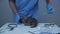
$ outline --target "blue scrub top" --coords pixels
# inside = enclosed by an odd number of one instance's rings
[[[36,19],[38,18],[38,0],[16,0],[15,2],[17,10],[20,16],[25,16],[30,17],[31,16]]]

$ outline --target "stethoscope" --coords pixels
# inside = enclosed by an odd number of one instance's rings
[[[0,33],[4,33],[6,29],[7,30],[10,31],[15,30],[13,29],[17,27],[17,24],[8,24],[8,26],[9,27],[0,29]]]
[[[11,32],[13,29],[17,27],[17,24],[10,24],[8,26],[10,29]]]

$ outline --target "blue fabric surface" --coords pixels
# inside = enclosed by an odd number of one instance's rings
[[[51,34],[53,33],[47,32],[42,32],[39,34]]]
[[[21,17],[23,15],[29,17],[30,15],[31,17],[33,13],[38,12],[38,0],[16,0],[16,4],[15,2],[16,6],[16,7],[18,11],[18,12],[20,15]],[[37,15],[36,14],[36,16],[37,16]]]

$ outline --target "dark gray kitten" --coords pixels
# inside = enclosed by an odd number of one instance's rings
[[[34,18],[30,17],[23,17],[18,21],[21,22],[26,26],[31,26],[31,28],[33,28],[37,26],[38,25],[38,21]]]

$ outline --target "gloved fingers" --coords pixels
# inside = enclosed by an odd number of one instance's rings
[[[19,23],[20,16],[19,15],[15,15],[15,22],[18,23]]]
[[[48,3],[46,7],[48,11],[48,14],[53,14],[54,10],[52,6],[49,4]]]

